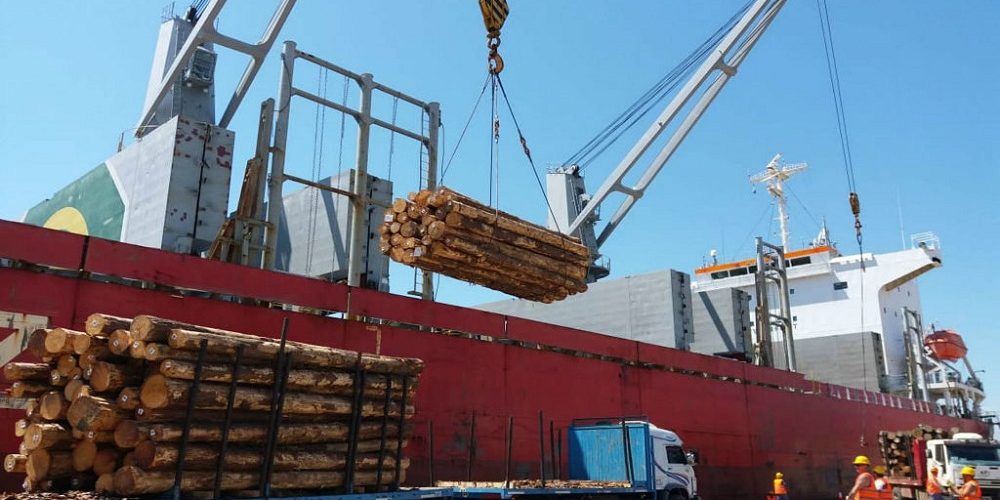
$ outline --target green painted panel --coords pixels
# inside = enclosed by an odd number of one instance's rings
[[[106,164],[102,164],[54,194],[51,198],[40,203],[29,210],[25,218],[25,223],[120,241],[124,214],[124,204]]]

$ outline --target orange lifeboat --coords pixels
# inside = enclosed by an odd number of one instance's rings
[[[930,349],[936,359],[946,361],[953,361],[961,359],[967,354],[967,348],[960,334],[952,330],[939,330],[924,338],[924,345]]]

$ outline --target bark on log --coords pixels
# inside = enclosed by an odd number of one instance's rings
[[[324,445],[277,448],[274,452],[273,470],[340,470],[346,467],[346,457],[343,453]],[[179,458],[178,445],[147,440],[141,443],[135,448],[135,459],[138,466],[146,471],[154,470],[175,469]],[[259,448],[232,448],[227,450],[224,465],[226,471],[255,471],[260,469],[263,458]],[[194,444],[187,448],[184,458],[184,468],[190,470],[209,469],[214,467],[219,455],[218,447],[214,445]],[[377,469],[377,457],[359,456],[356,462],[358,469]],[[392,468],[396,464],[393,456],[385,456],[383,467]]]
[[[174,485],[175,473],[168,471],[144,471],[137,467],[124,467],[115,472],[114,482],[115,490],[122,495],[133,495],[161,493],[170,489]],[[344,473],[337,471],[283,471],[274,473],[271,478],[272,487],[279,489],[330,489],[342,486],[345,478]],[[259,475],[253,472],[223,472],[220,488],[227,491],[252,489],[258,487]],[[182,475],[181,491],[211,490],[214,486],[215,476],[214,472],[188,471]],[[358,486],[374,485],[377,473],[365,471],[355,474],[354,484]],[[382,479],[385,484],[393,482],[394,471],[383,471]],[[405,475],[401,475],[401,479],[405,479]]]
[[[62,328],[54,328],[47,332],[44,343],[45,349],[51,356],[56,356],[64,354],[74,354],[73,339],[79,336],[86,336],[86,333]]]
[[[117,493],[114,487],[114,473],[109,473],[107,474],[103,474],[98,477],[95,483],[95,492],[101,494],[113,494]]]
[[[25,433],[28,426],[32,423],[27,419],[20,419],[15,422],[15,437],[23,437]]]
[[[99,313],[95,313],[88,316],[85,325],[86,333],[93,337],[97,337],[110,335],[113,331],[121,329],[129,330],[133,319],[120,317]]]
[[[277,443],[288,445],[330,442],[345,442],[349,436],[349,425],[341,422],[323,422],[321,423],[283,423],[279,426],[277,434]],[[267,426],[259,424],[236,423],[230,427],[229,439],[230,443],[260,443],[267,439]],[[146,434],[149,439],[159,442],[176,442],[181,440],[183,428],[180,424],[149,424]],[[221,425],[195,424],[189,428],[189,438],[191,442],[221,442],[222,436]],[[380,438],[381,422],[363,422],[358,429],[359,443]],[[142,439],[131,438],[138,432],[131,430],[137,426],[141,434],[142,424],[127,425],[122,434],[130,438],[125,442],[138,444]],[[394,422],[387,422],[386,433],[393,442],[398,433],[398,425]],[[403,437],[408,437],[408,430]],[[116,428],[116,439],[119,432]],[[129,421],[123,421],[121,425]]]
[[[98,431],[113,431],[118,423],[125,415],[117,409],[113,403],[103,398],[87,395],[83,395],[76,398],[72,403],[68,411],[67,418],[70,424],[75,428],[85,431],[91,430]]]
[[[44,359],[50,357],[50,355],[45,349],[45,341],[48,331],[47,329],[36,329],[30,334],[26,343],[25,350],[40,358]]]
[[[296,342],[289,340],[286,344],[286,350],[292,357],[294,366],[305,367],[335,368],[352,370],[358,365],[367,372],[374,373],[402,375],[417,375],[423,370],[423,362],[418,359],[361,354],[351,351]],[[237,345],[244,345],[244,359],[253,359],[274,360],[279,350],[279,342],[273,339],[238,333],[221,331],[203,332],[175,329],[170,332],[169,344],[172,348],[193,351],[198,351],[203,340],[208,342],[207,348],[210,353],[230,356],[235,354]]]
[[[27,476],[30,480],[35,481],[68,477],[73,474],[72,460],[71,453],[67,451],[52,451],[42,448],[37,448],[29,453],[26,464],[26,470]]]
[[[456,212],[451,212],[441,221],[431,224],[427,232],[436,239],[450,234],[457,235],[474,235],[478,237],[498,241],[502,241],[513,246],[571,264],[587,267],[592,263],[589,254],[584,255],[560,246],[551,245],[547,243],[463,216]]]
[[[585,289],[584,281],[587,271],[587,267],[570,264],[497,241],[493,242],[478,240],[464,235],[444,236],[440,241],[444,242],[447,246],[463,253],[500,266],[512,269],[530,268],[530,273],[543,279],[547,279],[571,289],[578,290],[581,286]]]
[[[70,403],[61,391],[50,391],[43,395],[39,401],[39,412],[42,418],[49,421],[64,420],[66,416]]]
[[[63,393],[67,400],[71,402],[75,400],[80,394],[83,390],[85,383],[82,379],[75,379],[68,382],[63,389]]]
[[[119,361],[123,359],[122,356],[114,354],[110,349],[108,342],[94,342],[83,354],[79,355],[78,363],[80,367],[85,370],[92,367],[95,362],[100,361]]]
[[[104,446],[106,447],[99,447],[95,456],[92,468],[95,474],[101,475],[104,474],[112,473],[116,470],[120,456],[120,451],[112,447]]]
[[[26,472],[26,468],[27,456],[19,454],[9,454],[5,456],[4,463],[4,470],[9,473],[22,473]]]
[[[203,331],[205,327],[188,323],[172,320],[160,318],[148,315],[139,315],[134,318],[130,330],[133,340],[141,340],[148,343],[153,342],[165,343],[172,329],[183,329],[195,331]]]
[[[157,362],[169,359],[194,362],[197,360],[198,352],[177,349],[173,349],[168,345],[157,343],[146,343],[144,349],[145,361]],[[234,358],[226,355],[216,355],[207,353],[204,362],[209,363],[231,363]]]
[[[146,379],[140,390],[140,398],[144,406],[151,409],[182,408],[188,405],[191,384],[187,382],[168,378],[161,375],[152,375]],[[283,415],[351,415],[351,400],[342,397],[298,392],[287,392],[284,400]],[[242,411],[259,412],[270,411],[272,393],[271,389],[238,386],[235,394],[234,405]],[[207,410],[224,410],[227,406],[229,386],[224,384],[200,383],[198,395],[194,398],[195,408]],[[362,417],[371,417],[382,416],[382,402],[369,400],[362,404],[361,411]],[[399,404],[392,402],[389,409],[390,416],[399,416]]]
[[[10,393],[12,397],[16,398],[37,397],[49,391],[52,387],[47,383],[43,383],[35,381],[15,381],[10,388]]]
[[[150,425],[140,423],[134,420],[121,420],[116,427],[114,431],[114,441],[116,446],[122,449],[133,449],[141,442],[149,438],[150,432]]]
[[[144,359],[145,346],[145,342],[140,340],[133,340],[129,348],[129,356],[134,359]]]
[[[51,369],[50,365],[46,363],[10,362],[3,367],[4,377],[9,381],[48,381]]]
[[[354,376],[346,372],[291,369],[288,374],[287,382],[289,390],[326,394],[349,395],[353,394]],[[160,374],[173,379],[193,380],[196,366],[194,362],[167,359],[160,363],[157,370]],[[238,375],[238,383],[243,384],[271,386],[274,382],[274,373],[271,367],[242,366]],[[201,378],[203,382],[229,383],[232,378],[232,370],[230,366],[215,364],[203,364]],[[365,396],[371,398],[384,398],[386,386],[386,377],[381,375],[371,375],[366,377]],[[402,380],[394,376],[392,393],[394,398],[400,398],[402,394]],[[415,384],[411,384],[409,388],[412,395]]]

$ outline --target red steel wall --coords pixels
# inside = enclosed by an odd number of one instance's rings
[[[847,461],[856,454],[877,455],[877,431],[909,429],[920,423],[984,432],[982,423],[939,417],[917,402],[807,381],[800,375],[521,319],[334,284],[308,278],[258,270],[0,221],[0,258],[70,271],[65,277],[29,268],[0,267],[0,310],[49,316],[52,325],[81,327],[86,316],[96,311],[125,316],[150,314],[266,336],[278,336],[283,318],[290,318],[290,339],[384,354],[419,357],[427,363],[416,396],[415,434],[406,452],[413,461],[408,481],[412,485],[427,484],[430,462],[428,422],[434,422],[434,479],[464,480],[468,466],[470,425],[475,414],[475,455],[472,472],[475,479],[496,480],[503,477],[507,416],[515,417],[514,473],[518,478],[539,476],[538,411],[563,433],[574,417],[647,415],[654,424],[674,430],[702,456],[698,472],[704,498],[761,498],[768,489],[773,472],[781,470],[798,497],[831,497],[849,487],[852,471]],[[439,333],[290,312],[270,307],[182,295],[176,291],[138,288],[137,283],[106,283],[106,278],[139,280],[177,289],[198,290],[437,328]],[[0,409],[0,428],[8,429],[22,412]],[[0,450],[7,452],[18,448],[12,432],[0,432]],[[482,336],[475,339],[441,332],[455,331]],[[3,482],[20,481],[7,474]]]

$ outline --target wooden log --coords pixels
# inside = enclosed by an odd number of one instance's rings
[[[419,229],[419,225],[413,221],[409,221],[402,225],[400,229],[399,234],[405,238],[410,238],[416,235]]]
[[[53,369],[50,373],[50,377],[48,382],[51,388],[58,388],[63,387],[72,379],[67,375],[62,375],[57,369]],[[76,373],[74,369],[71,373]]]
[[[49,391],[51,387],[48,383],[26,380],[12,382],[10,389],[10,393],[12,397],[17,398],[37,397]]]
[[[95,492],[99,494],[116,494],[117,492],[114,487],[114,473],[106,473],[108,474],[103,474],[98,477],[95,483]]]
[[[18,454],[26,455],[30,454],[31,450],[29,449],[28,448],[26,443],[22,440],[22,441],[23,442],[19,443]]]
[[[67,400],[71,402],[77,398],[84,391],[85,383],[82,379],[75,379],[68,381],[63,389],[63,393]]]
[[[140,423],[135,420],[129,419],[119,421],[114,431],[114,442],[117,447],[121,449],[133,449],[141,442],[150,438],[150,431],[151,425]]]
[[[72,370],[78,367],[77,357],[72,354],[64,354],[57,357],[55,369],[60,375],[67,376],[74,371]]]
[[[73,448],[71,457],[73,469],[79,472],[87,471],[92,469],[96,455],[98,450],[98,446],[96,442],[87,440],[82,440]]]
[[[184,329],[194,331],[203,331],[205,327],[188,323],[172,320],[160,318],[148,315],[139,315],[134,318],[130,330],[132,339],[137,340],[141,340],[148,343],[153,342],[165,343],[172,329]]]
[[[73,491],[90,491],[94,489],[97,477],[94,473],[77,473],[69,478],[69,484],[68,488]]]
[[[191,384],[186,381],[171,379],[158,374],[147,377],[140,390],[140,398],[144,406],[152,409],[183,408],[188,405]],[[308,415],[350,415],[352,403],[348,398],[310,393],[296,392],[288,392],[285,396],[282,414],[291,415],[301,414]],[[263,412],[270,411],[272,393],[270,389],[242,386],[238,386],[235,394],[234,405],[244,412]],[[201,383],[194,401],[195,408],[209,410],[224,410],[227,406],[229,384]],[[382,415],[382,402],[369,400],[363,403],[361,409],[361,417],[374,417]],[[399,405],[393,401],[389,408],[389,416],[399,416]]]
[[[145,342],[140,340],[133,340],[130,345],[129,352],[129,356],[134,359],[144,359],[145,346]]]
[[[448,246],[466,254],[480,258],[497,265],[517,269],[523,268],[530,269],[531,273],[543,279],[547,278],[570,289],[585,288],[584,280],[587,273],[587,267],[564,263],[555,259],[497,241],[492,242],[463,235],[459,236],[446,236],[440,239]]]
[[[101,361],[94,363],[92,367],[93,371],[90,377],[90,385],[99,392],[117,392],[127,386],[138,384],[141,379],[141,374],[129,370],[128,366],[123,364],[119,365]]]
[[[353,395],[354,375],[345,372],[291,369],[288,374],[287,382],[289,390],[327,394]],[[242,384],[272,386],[274,382],[274,373],[272,368],[264,366],[242,366],[238,376],[238,382]],[[158,373],[173,379],[194,380],[195,362],[168,359],[161,362],[157,369]],[[232,379],[232,370],[230,366],[218,364],[203,364],[200,380],[207,382],[229,383]],[[371,398],[384,398],[387,383],[384,375],[371,375],[366,377],[364,392],[365,396]],[[402,380],[396,376],[393,381],[393,397],[399,398],[402,394]],[[415,388],[415,384],[410,384],[410,393]]]
[[[95,456],[92,469],[93,469],[94,473],[100,475],[113,473],[116,469],[121,455],[120,451],[112,447],[99,447]]]
[[[84,440],[89,440],[99,444],[106,444],[115,442],[113,432],[109,431],[80,431],[72,428],[72,433],[75,440],[79,441]]]
[[[448,235],[474,235],[478,237],[503,242],[522,249],[550,257],[559,261],[579,266],[588,267],[591,263],[590,255],[584,255],[525,236],[498,227],[465,217],[456,212],[451,212],[443,220],[429,225],[427,232],[431,237],[438,239]]]
[[[181,421],[185,418],[186,410],[181,408],[161,409],[151,409],[141,405],[134,411],[133,418],[139,422],[144,423],[160,423]],[[192,417],[194,421],[215,423],[223,421],[225,412],[221,410],[210,410],[196,409]],[[241,421],[258,422],[266,422],[269,418],[269,414],[265,415],[258,412],[252,412],[248,413],[242,413],[238,416]],[[297,416],[294,417],[298,420],[308,417],[306,416]],[[307,418],[320,418],[319,416],[315,416]]]
[[[61,449],[70,447],[74,442],[72,434],[68,428],[62,425],[55,423],[36,423],[29,425],[25,433],[24,441],[29,450],[34,450],[38,448],[55,449]]]
[[[25,418],[23,418],[16,421],[14,426],[15,430],[15,437],[23,437],[25,433],[27,428],[32,422]]]
[[[106,335],[98,337],[93,336],[89,335],[73,338],[73,352],[78,355],[81,355],[91,348],[92,345],[96,345],[102,342],[102,341],[106,343]]]
[[[325,445],[276,448],[272,465],[275,470],[340,470],[346,467],[346,457],[343,452]],[[147,471],[152,470],[175,469],[179,456],[179,450],[177,444],[157,442],[149,440],[140,443],[135,449],[135,459],[138,466]],[[259,470],[263,457],[258,448],[241,448],[235,447],[227,450],[224,465],[226,471],[250,471]],[[219,456],[218,447],[214,445],[192,444],[187,449],[184,458],[184,467],[191,470],[208,469],[214,467]],[[359,456],[356,462],[358,469],[370,469],[377,468],[377,462],[369,456]],[[384,467],[391,468],[395,465],[394,457],[386,456],[383,463]]]
[[[79,336],[86,336],[86,333],[62,328],[55,328],[48,331],[45,337],[44,346],[47,353],[52,356],[56,356],[64,354],[71,354],[74,352],[73,339]]]
[[[43,395],[39,400],[39,412],[42,418],[49,421],[64,420],[70,404],[61,391],[49,391]]]
[[[407,212],[406,211],[409,205],[408,201],[404,199],[400,198],[396,198],[393,202],[391,208],[392,212],[396,214]]]
[[[84,353],[79,356],[78,364],[83,369],[91,368],[96,361],[120,361],[123,357],[115,354],[111,351],[107,341],[103,342],[94,342]]]
[[[420,359],[361,354],[351,351],[296,342],[289,340],[286,344],[286,350],[292,357],[296,367],[338,368],[352,370],[357,366],[370,373],[375,373],[413,376],[419,374],[423,368],[423,363]],[[207,341],[207,351],[215,354],[231,356],[235,354],[237,345],[244,345],[244,359],[274,360],[281,345],[278,340],[239,333],[216,330],[212,332],[203,332],[175,329],[170,332],[169,344],[172,348],[193,351],[199,350],[202,341]]]
[[[4,463],[4,471],[8,473],[25,473],[26,471],[27,456],[19,454],[9,454],[5,456]]]
[[[119,329],[128,330],[132,324],[132,319],[128,318],[119,317],[101,313],[96,313],[89,315],[85,323],[86,333],[93,337],[108,336],[114,331]]]
[[[45,363],[11,362],[4,365],[3,369],[4,377],[9,381],[44,381],[48,380],[51,369],[50,365]]]
[[[292,445],[331,442],[345,442],[349,436],[349,424],[340,422],[293,423],[285,423],[279,425],[276,439],[278,444]],[[122,432],[124,443],[134,446],[144,439],[133,436],[142,433],[142,429],[146,428],[145,437],[158,442],[177,442],[181,440],[183,429],[181,425],[174,423],[154,424],[144,427],[139,423],[126,425]],[[259,424],[237,423],[230,426],[229,441],[233,443],[261,443],[267,438],[267,426]],[[191,442],[204,442],[208,443],[221,442],[222,436],[222,425],[194,424],[189,429],[189,438]],[[359,443],[379,438],[381,433],[381,422],[363,422],[358,429]],[[398,433],[398,425],[394,422],[388,422],[386,426],[386,434],[392,438],[388,441],[394,441]],[[119,432],[116,428],[116,444]],[[123,421],[120,427],[129,421]],[[403,437],[408,437],[408,430]]]
[[[124,467],[115,472],[114,487],[119,495],[136,495],[162,493],[173,487],[176,473],[169,471],[145,471],[137,467]],[[277,489],[331,489],[343,486],[345,475],[339,471],[280,471],[272,474],[271,485]],[[256,472],[223,472],[220,488],[227,491],[236,490],[248,490],[258,487],[259,477]],[[211,490],[214,486],[215,478],[214,472],[198,471],[187,471],[182,475],[181,490],[186,492]],[[353,483],[358,486],[374,485],[377,476],[375,471],[363,471],[355,474]],[[383,471],[382,479],[385,484],[393,482],[394,470]],[[401,479],[405,480],[405,475],[401,475]]]
[[[136,466],[136,460],[135,462],[134,452],[130,451],[125,453],[122,459],[121,467]]]
[[[38,448],[31,451],[28,455],[25,467],[26,471],[27,477],[33,481],[69,477],[73,474],[72,459],[70,451],[50,451],[44,448]]]
[[[110,351],[114,354],[121,356],[127,356],[132,339],[132,334],[130,330],[119,329],[114,331],[109,337],[108,346]]]
[[[536,289],[534,290],[525,287],[508,279],[498,279],[498,273],[467,266],[433,255],[426,255],[417,259],[417,265],[423,269],[482,285],[515,296],[537,301],[552,301],[547,296]]]
[[[73,427],[84,431],[92,430],[97,431],[113,431],[120,420],[127,415],[116,408],[114,404],[106,399],[88,395],[81,395],[72,402],[67,414],[68,421]]]
[[[38,421],[43,420],[39,413],[39,402],[37,398],[28,399],[25,403],[25,415],[28,420],[34,421]]]
[[[117,405],[121,410],[133,411],[138,408],[140,404],[139,391],[139,387],[126,387],[121,389],[116,400]]]
[[[35,329],[29,336],[25,346],[25,350],[44,360],[52,356],[45,350],[45,340],[48,333],[48,329]]]
[[[193,362],[197,360],[198,352],[177,349],[173,349],[168,345],[157,343],[146,343],[144,349],[145,360],[152,362],[159,362],[167,359]],[[226,355],[222,355],[206,354],[204,361],[208,363],[231,363],[234,358]]]

